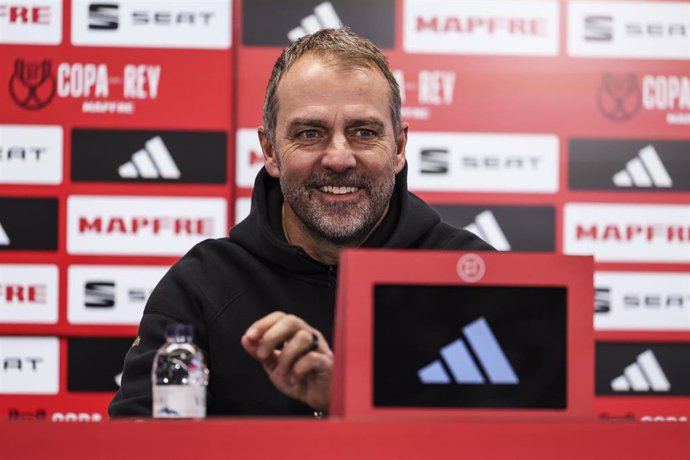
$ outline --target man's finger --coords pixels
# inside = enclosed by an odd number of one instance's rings
[[[295,361],[301,356],[313,350],[312,349],[313,337],[315,337],[314,333],[305,329],[300,329],[286,342],[280,354],[275,372],[281,375],[287,374]]]
[[[263,335],[267,329],[268,329],[281,319],[288,315],[281,311],[276,311],[267,315],[256,321],[249,327],[245,333],[245,336],[252,340],[259,340]]]
[[[266,329],[263,333],[259,341],[259,346],[257,350],[257,354],[260,358],[264,358],[268,356],[270,352],[286,342],[290,341],[296,333],[303,329],[307,329],[308,325],[301,319],[293,315],[285,315]]]
[[[300,381],[307,377],[312,372],[324,371],[330,369],[332,365],[332,355],[318,352],[310,352],[303,355],[296,360],[292,366],[291,373],[295,381]]]

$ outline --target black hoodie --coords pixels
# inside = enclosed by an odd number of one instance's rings
[[[150,373],[155,352],[163,342],[166,325],[172,322],[193,324],[195,343],[204,350],[210,372],[207,415],[310,415],[314,412],[304,404],[285,396],[273,387],[260,364],[246,353],[240,343],[240,338],[253,322],[276,310],[296,315],[319,330],[332,345],[337,266],[330,266],[312,259],[301,248],[288,244],[282,231],[281,216],[282,196],[278,182],[262,169],[256,179],[249,216],[230,231],[229,237],[204,241],[195,246],[168,271],[149,298],[139,328],[139,338],[126,355],[121,387],[108,408],[111,416],[151,416],[152,409]],[[471,250],[490,250],[490,246],[472,234],[440,222],[440,216],[420,199],[407,190],[406,167],[396,177],[396,186],[386,217],[365,243],[363,247]]]

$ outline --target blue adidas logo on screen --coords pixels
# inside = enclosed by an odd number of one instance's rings
[[[469,346],[479,362],[491,384],[503,384],[514,385],[519,384],[519,379],[494,335],[485,318],[482,317],[463,327],[462,331],[468,345],[462,339],[458,339],[443,347],[440,352],[441,358],[434,361],[417,372],[419,378],[423,384],[449,384],[453,381],[458,384],[485,384],[486,380],[470,351]]]

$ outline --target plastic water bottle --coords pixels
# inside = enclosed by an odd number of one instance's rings
[[[202,351],[193,342],[193,329],[191,325],[185,324],[169,324],[166,329],[166,343],[161,346],[155,354],[152,371],[153,418],[204,418],[206,414],[206,393],[208,381],[208,372]]]

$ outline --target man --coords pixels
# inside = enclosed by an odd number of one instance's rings
[[[139,328],[139,337],[126,356],[121,388],[110,405],[111,416],[151,415],[150,371],[154,353],[163,341],[165,325],[172,322],[190,323],[194,326],[196,343],[205,351],[210,371],[208,415],[302,415],[328,411],[333,355],[331,348],[334,315],[338,253],[346,247],[363,247],[483,250],[491,247],[467,231],[455,229],[443,223],[430,207],[407,191],[405,157],[408,126],[401,121],[399,89],[384,55],[370,42],[345,29],[326,29],[301,39],[286,48],[275,65],[267,88],[262,126],[257,130],[265,158],[265,167],[256,178],[250,215],[232,229],[228,238],[203,241],[176,263],[156,287],[148,302]]]

